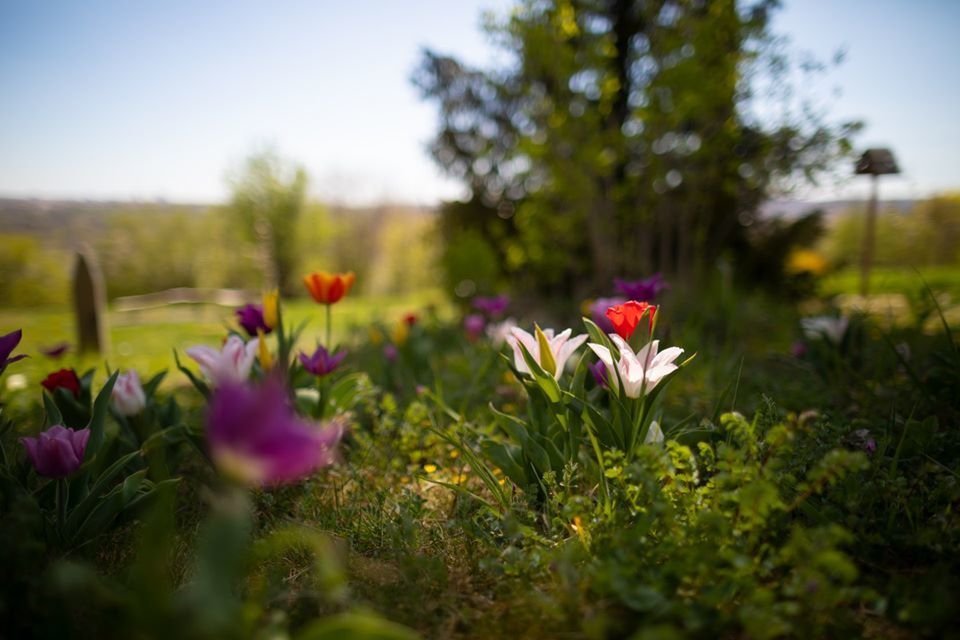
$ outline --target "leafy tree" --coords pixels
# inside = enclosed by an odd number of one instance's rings
[[[449,206],[443,224],[449,239],[466,227],[478,229],[498,252],[507,277],[545,293],[576,293],[608,286],[613,275],[639,275],[656,269],[694,281],[714,266],[721,256],[744,257],[751,247],[750,228],[761,201],[799,175],[813,180],[849,149],[848,137],[859,125],[827,123],[823,114],[802,104],[798,116],[789,116],[770,126],[758,116],[756,87],[785,102],[796,102],[787,85],[794,67],[769,32],[769,16],[776,3],[768,0],[741,7],[733,0],[523,0],[504,22],[489,21],[488,30],[512,57],[506,68],[487,71],[469,68],[452,58],[427,50],[413,79],[425,98],[438,103],[441,123],[430,150],[440,166],[470,187],[470,201]],[[819,71],[817,63],[803,62],[803,71]]]
[[[296,278],[299,258],[299,246],[297,240],[298,223],[306,204],[307,175],[302,167],[285,161],[272,151],[268,150],[254,154],[246,160],[241,169],[230,181],[233,193],[229,210],[243,232],[260,246],[267,273],[267,284],[278,286],[285,295],[298,294],[302,291]]]

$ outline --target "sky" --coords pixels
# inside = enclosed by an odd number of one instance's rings
[[[425,46],[486,67],[503,58],[480,30],[482,10],[504,14],[511,0],[357,0],[353,1],[155,0],[136,2],[117,0],[0,0],[0,196],[198,202],[222,202],[228,195],[228,177],[252,152],[269,147],[308,169],[313,196],[329,201],[362,204],[390,201],[430,205],[462,194],[459,184],[443,177],[425,150],[438,122],[435,105],[421,101],[410,79]],[[861,119],[867,123],[857,147],[886,146],[894,150],[904,175],[882,180],[882,197],[917,198],[960,186],[960,2],[949,0],[785,0],[774,21],[774,30],[790,39],[792,47],[826,58],[843,47],[847,60],[819,82],[816,97],[835,119]],[[798,193],[807,200],[866,196],[866,178],[847,178]]]

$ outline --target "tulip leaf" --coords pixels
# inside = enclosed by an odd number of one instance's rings
[[[205,382],[201,380],[190,370],[180,363],[178,352],[174,348],[173,352],[176,366],[181,372],[185,374],[193,385],[205,398],[209,398],[210,392],[209,386]]]
[[[126,466],[140,455],[140,451],[135,451],[118,459],[99,476],[83,500],[73,508],[67,519],[66,526],[68,531],[75,530],[95,506],[97,502],[102,496],[103,492],[109,484]]]
[[[619,351],[609,338],[606,333],[601,330],[592,320],[584,317],[582,320],[592,342],[601,346],[607,347],[614,356],[615,359],[619,358]]]
[[[46,426],[61,425],[63,424],[63,417],[52,396],[44,389],[43,396],[43,402],[47,417]]]
[[[119,375],[119,370],[112,374],[98,394],[93,406],[93,413],[87,426],[90,430],[90,435],[85,454],[85,461],[89,461],[97,452],[103,443],[105,422],[106,417],[110,403],[112,391],[115,383]]]

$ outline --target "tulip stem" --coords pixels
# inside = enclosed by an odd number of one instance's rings
[[[331,335],[332,331],[331,327],[332,321],[332,316],[331,303],[326,305],[326,342],[327,348],[332,354],[333,348],[331,341]]]
[[[65,478],[59,478],[56,482],[56,498],[57,520],[57,527],[59,535],[63,538],[67,511],[67,505],[69,498],[69,486]]]

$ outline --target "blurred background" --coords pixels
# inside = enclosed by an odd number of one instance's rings
[[[941,290],[960,295],[960,3],[932,1],[768,1],[490,0],[330,3],[191,2],[131,3],[97,0],[89,2],[3,2],[0,6],[0,294],[3,327],[45,324],[48,334],[70,340],[72,328],[58,314],[68,307],[75,252],[83,248],[100,265],[115,327],[181,320],[163,298],[136,298],[178,288],[200,289],[185,320],[220,324],[215,292],[227,288],[251,299],[275,284],[289,297],[302,296],[301,274],[318,269],[357,272],[357,290],[379,312],[509,291],[523,304],[578,308],[582,300],[610,294],[612,279],[664,274],[675,291],[707,291],[722,285],[795,301],[814,294],[857,294],[871,179],[854,173],[854,163],[867,148],[889,148],[900,173],[881,177],[870,294],[890,294],[915,284],[918,271]]]

